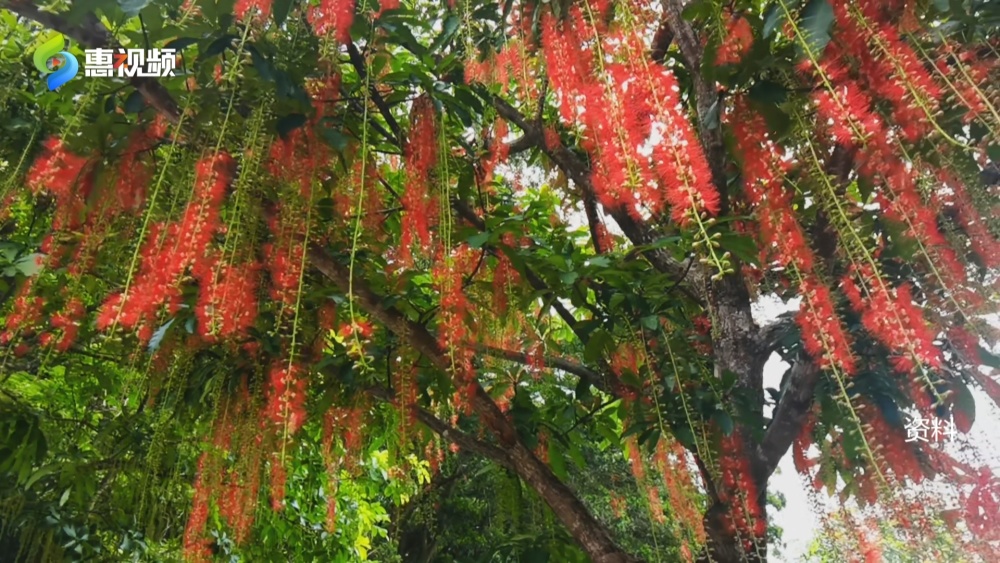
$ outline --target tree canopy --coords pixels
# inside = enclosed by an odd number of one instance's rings
[[[967,435],[976,422],[976,395],[1000,404],[997,313],[1000,266],[1000,91],[1000,8],[990,0],[447,0],[50,0],[0,0],[0,171],[0,552],[21,560],[568,561],[764,561],[781,534],[768,524],[768,484],[781,458],[790,454],[824,521],[813,551],[821,560],[998,560],[1000,480]],[[136,73],[153,50],[166,51],[173,73]],[[775,358],[788,365],[778,388],[764,386],[764,366]],[[784,312],[768,323],[754,312],[763,299],[782,302]],[[94,76],[93,48],[114,53],[106,76]],[[50,78],[76,58],[81,72],[52,90]]]

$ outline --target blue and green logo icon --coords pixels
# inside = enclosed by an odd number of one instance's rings
[[[47,40],[34,51],[33,60],[35,66],[45,77],[49,91],[55,90],[76,76],[79,70],[79,64],[75,56],[65,50],[65,38],[58,34]]]

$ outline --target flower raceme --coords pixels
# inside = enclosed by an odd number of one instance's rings
[[[582,146],[595,157],[591,175],[595,192],[602,204],[608,207],[620,207],[637,216],[640,203],[656,214],[668,206],[675,222],[684,226],[695,216],[705,213],[713,215],[719,211],[720,202],[703,149],[680,103],[679,86],[670,69],[651,62],[605,63],[591,45],[605,45],[598,29],[588,23],[578,8],[573,8],[568,19],[560,23],[550,14],[543,15],[541,32],[547,71],[560,100],[560,114],[565,124],[583,128]],[[629,46],[617,55],[628,62],[631,51],[646,52],[634,33],[617,39],[612,43]],[[651,156],[642,155],[643,147],[651,147]]]
[[[745,17],[728,15],[729,20],[726,25],[725,34],[717,52],[716,65],[738,65],[749,52],[753,46],[753,32],[749,21]]]
[[[801,226],[796,218],[791,195],[785,187],[785,174],[790,166],[782,157],[780,146],[767,139],[761,140],[759,132],[766,130],[763,120],[741,102],[737,106],[737,113],[740,117],[734,120],[733,129],[742,158],[745,189],[758,221],[762,241],[775,257],[781,267],[791,267],[799,278],[799,291],[804,301],[797,319],[801,327],[805,348],[822,368],[836,367],[849,374],[854,373],[855,367],[850,340],[836,311],[830,290],[814,272],[815,258]]]
[[[97,318],[97,329],[105,330],[117,324],[126,329],[139,328],[141,340],[149,340],[160,308],[166,304],[168,314],[176,313],[181,304],[181,287],[186,273],[204,272],[214,269],[209,261],[210,249],[214,236],[221,226],[221,207],[234,170],[233,160],[225,151],[201,159],[197,164],[192,197],[179,220],[152,226],[140,251],[141,263],[133,284],[124,291],[114,294],[107,299]]]
[[[417,244],[421,251],[425,252],[431,248],[431,226],[435,224],[438,213],[438,202],[431,189],[432,175],[438,159],[438,126],[433,103],[429,97],[423,96],[414,101],[411,113],[411,127],[404,151],[404,163],[406,170],[406,185],[402,200],[403,211],[401,228],[400,257],[404,264],[411,264],[413,246]]]
[[[353,21],[356,3],[352,0],[320,0],[318,5],[309,6],[306,16],[317,36],[327,36],[331,37],[341,44],[346,44],[350,42],[350,31]],[[388,6],[383,6],[383,10],[391,8]]]

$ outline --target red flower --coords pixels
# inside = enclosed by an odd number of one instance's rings
[[[725,37],[717,52],[716,62],[719,66],[738,64],[744,58],[753,46],[753,33],[749,21],[742,17],[730,17],[730,20],[727,25]]]
[[[355,4],[353,0],[321,0],[318,5],[310,7],[306,15],[317,36],[329,36],[344,45],[350,42],[350,29],[353,23]]]
[[[248,17],[257,18],[262,21],[266,20],[270,17],[272,0],[237,0],[232,11],[238,20],[243,20]]]

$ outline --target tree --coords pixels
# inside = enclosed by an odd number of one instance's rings
[[[952,455],[941,442],[968,431],[975,419],[974,387],[998,402],[995,312],[1000,223],[996,218],[998,128],[996,28],[1000,14],[991,2],[774,0],[464,2],[204,0],[33,3],[3,0],[5,141],[1,257],[5,396],[22,408],[6,422],[1,461],[6,498],[55,511],[74,498],[76,528],[9,516],[31,549],[80,554],[140,528],[95,507],[140,501],[143,537],[195,561],[224,553],[274,553],[277,534],[293,533],[299,556],[365,558],[384,521],[383,504],[404,505],[449,448],[493,462],[533,491],[585,556],[598,563],[642,560],[570,478],[567,465],[586,468],[588,435],[626,455],[653,519],[669,524],[682,557],[724,562],[766,560],[768,480],[789,448],[802,475],[890,530],[893,547],[940,554],[944,543],[973,558],[995,559],[1000,483],[989,468]],[[110,55],[107,78],[80,75],[50,92],[29,57],[53,39],[43,28],[64,34],[85,71],[99,68],[81,49],[175,49],[155,63],[177,66],[173,76],[139,76],[135,60]],[[60,416],[115,427],[91,447],[75,448],[53,423]],[[798,310],[761,327],[751,309],[762,294],[798,303]],[[91,387],[56,384],[69,403],[36,384],[81,364]],[[789,365],[780,389],[764,389],[763,366],[775,353]],[[89,479],[62,483],[51,463],[95,464]],[[184,531],[173,520],[183,481],[194,485]],[[96,384],[105,416],[80,405]],[[114,470],[126,459],[143,459],[146,472]],[[912,436],[914,420],[925,421],[932,434]],[[43,63],[70,64],[58,48]],[[148,487],[115,490],[145,476]],[[121,436],[151,431],[151,443]],[[338,517],[349,498],[353,516]]]

